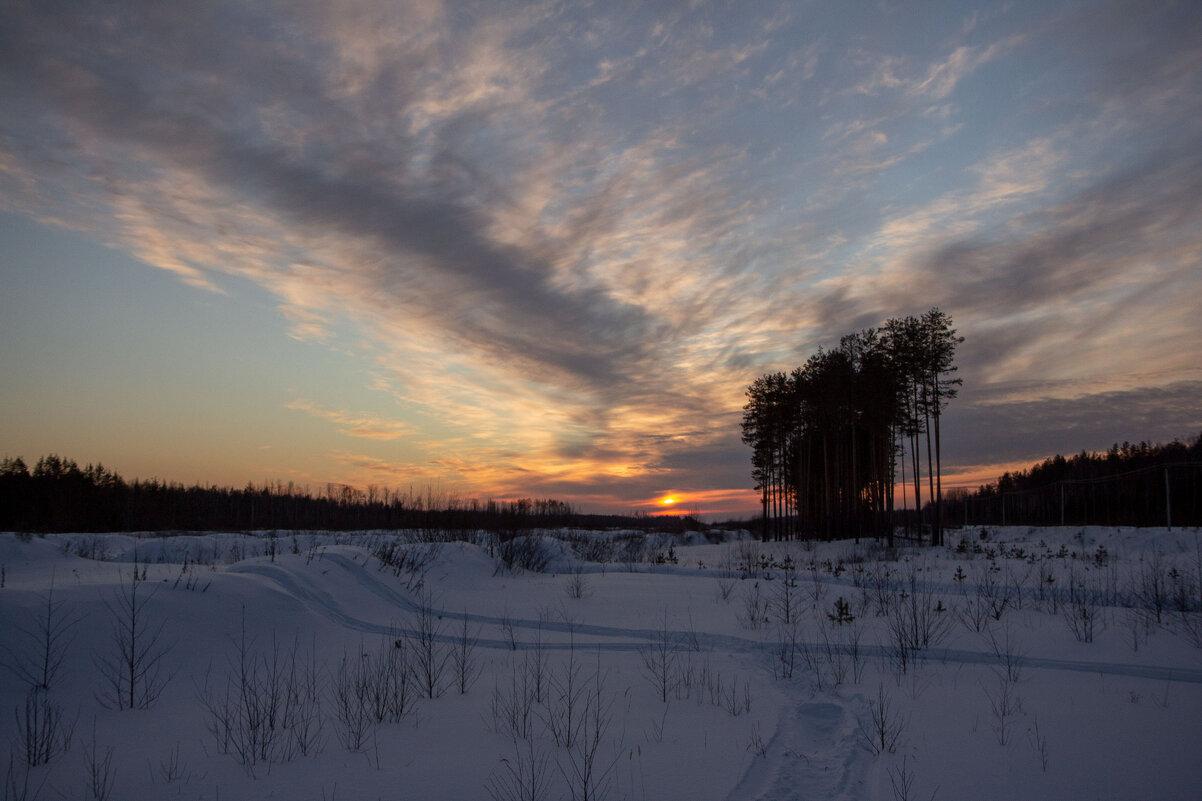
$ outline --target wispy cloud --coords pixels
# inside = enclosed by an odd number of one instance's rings
[[[838,334],[939,303],[967,333],[964,374],[990,386],[1130,373],[1141,362],[1169,372],[1185,367],[1175,342],[1200,334],[1189,310],[1198,306],[1200,100],[1198,22],[1177,8],[1142,16],[1139,26],[1046,13],[1036,4],[902,19],[887,8],[849,29],[841,11],[764,5],[731,13],[709,6],[613,8],[554,3],[507,3],[464,10],[454,2],[330,3],[166,5],[151,12],[14,3],[0,35],[0,195],[6,208],[82,230],[204,291],[234,293],[247,282],[271,295],[297,338],[361,358],[396,407],[386,418],[344,410],[342,402],[295,401],[291,407],[363,441],[363,454],[333,456],[347,475],[405,480],[438,476],[500,494],[524,486],[597,498],[646,498],[663,488],[746,481],[746,454],[736,435],[743,388],[759,371],[789,367]],[[1099,87],[1094,78],[1110,42],[1120,56],[1123,78]],[[403,442],[420,461],[406,463],[379,449]]]
[[[373,416],[352,414],[345,411],[323,409],[315,404],[302,400],[296,400],[286,404],[286,408],[305,412],[334,423],[341,433],[354,437],[386,441],[397,439],[412,432],[412,427],[405,423]]]

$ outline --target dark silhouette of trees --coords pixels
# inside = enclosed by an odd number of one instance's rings
[[[582,514],[568,503],[554,499],[464,500],[445,493],[405,491],[372,485],[362,488],[332,482],[316,492],[287,483],[248,484],[242,489],[170,483],[155,479],[128,481],[101,465],[82,467],[72,460],[53,455],[41,457],[31,472],[22,458],[0,458],[0,531],[47,532],[318,530],[416,530],[433,533],[491,531],[506,539],[530,530],[569,527],[584,529],[628,528],[649,531],[677,532],[704,527],[689,516],[639,516]]]
[[[763,538],[781,538],[789,535],[787,528],[792,497],[788,473],[792,463],[789,436],[796,424],[791,416],[795,408],[790,399],[794,391],[789,377],[782,373],[772,373],[757,379],[747,391],[748,403],[744,408],[743,441],[752,447],[753,477],[760,492],[763,511]]]
[[[1114,444],[1107,452],[1083,451],[1069,458],[1057,454],[1023,471],[1004,473],[997,481],[979,487],[977,491],[949,494],[947,517],[974,525],[1086,525],[1193,526],[1202,525],[1202,432],[1186,441],[1176,440],[1165,445],[1146,442]]]
[[[154,479],[127,481],[102,465],[80,466],[72,460],[51,455],[40,458],[31,472],[22,458],[0,459],[0,530],[43,532],[269,530],[435,529],[440,530],[487,529],[503,533],[589,522],[567,503],[551,499],[465,501],[432,492],[421,494],[371,486],[364,490],[340,484],[328,484],[320,494],[285,483],[249,484],[242,489],[169,483]]]
[[[743,441],[752,447],[753,477],[763,499],[764,537],[790,537],[799,532],[807,536],[874,536],[892,539],[894,496],[899,461],[908,445],[917,508],[921,508],[922,441],[925,436],[929,498],[941,496],[939,417],[961,381],[952,378],[955,346],[961,342],[946,314],[934,308],[921,317],[889,321],[882,327],[844,336],[836,350],[820,350],[792,374],[772,373],[759,378],[748,388],[743,420]],[[941,540],[942,506],[936,503],[931,541]]]

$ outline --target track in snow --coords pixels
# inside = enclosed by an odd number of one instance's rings
[[[584,647],[606,651],[635,651],[664,636],[662,630],[620,627],[547,620],[508,618],[468,613],[468,620],[476,625],[505,626],[551,634],[571,635],[572,642],[540,641],[537,647],[552,650]],[[414,633],[404,627],[365,620],[343,609],[336,599],[318,585],[311,577],[275,564],[254,562],[235,565],[229,573],[257,575],[269,579],[312,610],[351,630],[383,635],[401,635]],[[1113,662],[1025,657],[1026,668],[1092,673],[1168,681],[1202,683],[1202,670]],[[412,596],[381,580],[375,573],[353,559],[335,553],[324,555],[324,562],[344,571],[351,580],[405,614],[416,612],[419,608]],[[673,637],[695,639],[701,650],[743,654],[761,654],[771,646],[766,641],[731,635],[680,631],[671,633]],[[923,660],[942,664],[997,665],[1002,663],[993,653],[949,648],[930,648],[919,655]],[[888,658],[888,649],[880,645],[861,644],[860,653],[869,658]],[[476,643],[481,647],[504,650],[513,648],[508,639],[482,638]],[[462,620],[462,614],[436,608],[436,615],[448,620]],[[534,648],[534,643],[517,641],[517,648]],[[455,638],[448,634],[441,639],[450,643]],[[819,643],[807,643],[816,649]]]

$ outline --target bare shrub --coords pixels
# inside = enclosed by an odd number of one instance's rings
[[[1162,555],[1158,550],[1153,550],[1146,560],[1141,559],[1139,571],[1134,580],[1131,592],[1139,606],[1153,614],[1158,624],[1162,623],[1164,614],[1169,605],[1169,588]]]
[[[1186,578],[1180,583],[1192,588],[1195,594],[1192,600],[1183,594],[1176,604],[1178,613],[1173,625],[1189,643],[1195,647],[1202,648],[1202,538],[1195,534],[1195,544],[1194,565],[1192,570],[1184,571]]]
[[[20,708],[14,708],[15,735],[15,745],[26,766],[31,768],[47,764],[70,749],[78,716],[69,719],[61,705],[51,699],[47,691],[40,688],[33,688],[26,693],[23,714]]]
[[[982,685],[993,717],[992,729],[1000,745],[1005,746],[1010,742],[1010,734],[1014,717],[1021,712],[1021,700],[1017,695],[1015,682],[1004,672],[999,672],[995,674],[997,681],[993,689]]]
[[[582,563],[576,563],[569,571],[565,586],[566,593],[569,598],[577,600],[582,599],[587,595],[588,589],[588,579]]]
[[[1003,576],[1000,568],[993,563],[986,566],[979,566],[974,575],[977,596],[980,601],[984,605],[989,616],[999,621],[1014,602],[1015,594],[1014,585]]]
[[[392,569],[395,575],[404,579],[407,589],[418,591],[424,586],[426,576],[431,566],[437,559],[440,552],[440,543],[413,544],[400,541],[396,538],[381,536],[374,541],[371,552],[380,562],[381,569],[386,567]]]
[[[347,750],[357,752],[364,748],[373,723],[371,700],[372,670],[365,654],[350,657],[345,651],[335,671],[332,690],[337,726],[336,731],[340,741]]]
[[[421,692],[429,699],[438,698],[446,692],[446,674],[450,655],[443,645],[443,625],[442,618],[434,607],[431,595],[424,591],[419,597],[411,620],[412,638],[412,668]]]
[[[646,536],[640,533],[629,533],[622,536],[617,548],[617,557],[622,563],[628,572],[633,572],[636,565],[642,562],[646,555]]]
[[[639,648],[644,675],[652,685],[661,701],[666,703],[674,690],[678,675],[677,667],[679,646],[677,635],[670,629],[668,612],[665,608],[661,616],[660,625],[650,643]]]
[[[545,572],[550,560],[550,555],[539,538],[534,536],[516,537],[502,541],[497,547],[496,554],[498,561],[497,571],[515,572],[519,570],[523,570],[540,573]]]
[[[470,627],[468,614],[465,609],[462,619],[462,625],[459,630],[451,650],[451,659],[456,686],[461,694],[466,694],[479,676],[480,668],[475,655],[475,651],[479,638],[479,631]]]
[[[485,784],[485,789],[492,801],[546,801],[551,795],[550,755],[532,740],[514,740],[513,745],[514,752],[511,758],[501,757],[499,766],[491,772]]]
[[[156,584],[146,591],[140,588],[145,581],[139,578],[135,567],[129,582],[120,584],[113,598],[104,600],[111,617],[112,642],[108,652],[97,655],[94,662],[103,685],[96,697],[104,707],[119,709],[147,709],[155,702],[172,677],[165,670],[165,660],[173,647],[164,637],[166,621],[155,622],[146,607],[162,585]]]
[[[723,686],[719,677],[719,684],[721,707],[733,717],[738,717],[743,714],[750,713],[752,706],[752,698],[750,686],[750,680],[745,679],[740,687],[739,678],[737,674],[728,685]]]
[[[1059,606],[1059,596],[1055,588],[1056,575],[1053,566],[1048,560],[1039,560],[1037,582],[1035,588],[1035,596],[1039,604],[1046,606],[1052,614],[1057,614]]]
[[[794,678],[801,652],[799,634],[799,624],[795,621],[789,624],[778,623],[775,629],[775,636],[772,644],[771,659],[773,674],[775,678],[788,680]]]
[[[180,745],[178,741],[169,752],[166,758],[159,761],[158,766],[158,774],[165,784],[186,784],[190,781],[192,774],[186,763],[182,761],[180,754]]]
[[[321,681],[314,648],[302,654],[297,637],[289,651],[283,652],[273,633],[269,647],[260,650],[246,632],[244,616],[239,639],[234,641],[235,655],[230,659],[223,684],[212,684],[208,672],[197,694],[207,714],[206,728],[214,738],[219,752],[231,755],[250,772],[257,764],[288,761],[298,755],[308,755],[320,749],[323,722],[320,709]]]
[[[815,606],[821,606],[826,592],[826,584],[820,573],[819,566],[816,562],[811,560],[808,567],[808,571],[810,575],[810,581],[808,585],[808,594],[810,599]]]
[[[768,603],[761,589],[758,579],[743,591],[743,613],[740,617],[740,623],[745,627],[752,630],[759,630],[768,620]]]
[[[734,564],[734,559],[731,549],[728,545],[717,563],[716,580],[720,599],[724,602],[728,602],[737,583],[737,574]]]
[[[1070,575],[1069,596],[1062,608],[1062,614],[1070,630],[1078,642],[1090,643],[1094,641],[1095,633],[1104,627],[1104,610],[1101,591],[1091,584],[1077,581],[1075,576]]]
[[[515,624],[506,607],[499,624],[501,628],[503,637],[510,650],[517,651],[518,641]]]
[[[620,743],[615,743],[610,754],[603,754],[602,748],[608,736],[613,719],[612,711],[613,701],[605,687],[605,678],[599,665],[592,678],[589,690],[585,695],[579,734],[572,746],[557,757],[557,765],[568,787],[569,797],[573,801],[604,801],[613,789],[614,770],[621,754]]]
[[[873,609],[876,616],[887,616],[895,591],[895,582],[888,564],[881,562],[872,563],[863,570],[863,580],[866,596]]]
[[[546,730],[559,748],[572,748],[580,735],[580,730],[583,723],[583,708],[587,685],[575,648],[569,648],[567,656],[556,668],[550,671],[548,682],[549,688],[540,714]]]
[[[44,772],[39,783],[34,781],[34,771],[22,761],[18,761],[15,753],[11,753],[5,774],[3,786],[4,801],[35,801],[39,798],[48,778]]]
[[[52,572],[49,588],[42,598],[44,602],[28,621],[15,620],[12,625],[24,645],[16,645],[0,659],[0,663],[10,671],[17,679],[31,688],[50,690],[66,658],[68,651],[76,636],[75,628],[83,619],[81,614],[67,609],[64,601],[54,599],[54,576]]]
[[[1028,731],[1028,739],[1033,749],[1039,757],[1042,772],[1047,772],[1049,759],[1049,753],[1047,736],[1041,732],[1038,721],[1038,717],[1034,716],[1031,728]]]
[[[827,677],[834,686],[841,685],[846,679],[850,669],[854,681],[858,682],[864,670],[864,663],[860,646],[862,630],[853,617],[845,623],[837,624],[830,622],[835,619],[829,616],[827,621],[819,618],[819,642],[816,648],[812,649],[810,657],[813,665],[813,673],[820,690],[824,685]]]
[[[916,774],[909,768],[908,755],[903,755],[900,765],[893,765],[887,771],[895,801],[913,801],[916,797]],[[938,788],[929,795],[929,801],[934,801]]]
[[[504,683],[498,679],[491,694],[488,709],[490,717],[491,729],[496,733],[505,735],[514,740],[528,740],[534,735],[534,724],[537,718],[536,711],[536,693],[528,654],[524,654],[523,660],[520,664],[515,661],[511,664],[508,683]]]
[[[1020,682],[1022,671],[1026,662],[1026,655],[1017,636],[1008,622],[1001,625],[987,628],[987,636],[991,650],[998,662],[1000,672],[1004,674],[1010,682]]]
[[[760,544],[755,540],[747,541],[738,541],[735,549],[734,558],[735,569],[739,572],[742,578],[759,578],[761,566]]]
[[[909,592],[904,589],[897,594],[895,602],[889,606],[886,624],[888,639],[887,651],[895,669],[900,673],[905,673],[910,663],[925,649],[937,646],[945,639],[950,630],[952,617],[930,587],[919,582],[915,572],[911,572],[907,584]]]
[[[858,730],[862,744],[875,756],[885,753],[894,753],[906,726],[906,721],[897,710],[889,693],[883,683],[879,683],[877,696],[869,705],[867,716],[862,716],[858,721]]]
[[[102,752],[96,741],[95,725],[94,721],[91,739],[84,749],[84,761],[87,775],[84,796],[89,801],[108,801],[112,796],[115,779],[115,771],[112,766],[113,747],[105,746]]]
[[[375,652],[366,652],[361,656],[366,672],[368,700],[373,721],[378,724],[400,722],[412,713],[417,703],[418,689],[415,684],[410,662],[411,647],[404,638],[396,637],[382,638]]]

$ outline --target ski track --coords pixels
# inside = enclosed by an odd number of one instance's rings
[[[516,629],[570,635],[572,641],[515,642],[518,649],[542,648],[552,650],[579,648],[633,652],[662,637],[663,630],[607,626],[559,621],[510,618],[468,613],[469,622],[479,625],[497,626],[510,625]],[[377,623],[357,617],[342,609],[337,600],[319,587],[314,579],[271,563],[245,563],[231,567],[228,572],[266,578],[313,610],[349,629],[366,633],[394,636],[413,634],[412,630],[396,623]],[[1025,657],[1025,666],[1032,669],[1060,670],[1202,684],[1202,670],[1139,664]],[[379,580],[368,567],[341,554],[325,554],[324,561],[348,574],[357,584],[397,609],[399,620],[417,611],[419,606],[410,595]],[[769,642],[737,636],[699,632],[670,631],[669,635],[680,641],[695,637],[700,650],[760,655],[772,646]],[[937,647],[927,649],[915,655],[917,659],[940,664],[997,665],[1002,661],[992,653]],[[887,658],[890,649],[879,645],[861,644],[860,653],[869,658]],[[497,638],[478,638],[477,646],[501,650],[512,649],[510,641]],[[462,619],[462,614],[435,608],[435,614],[444,621]],[[455,635],[443,633],[440,638],[443,642],[455,642]],[[578,637],[599,639],[577,641]],[[819,647],[819,643],[807,643],[811,647]]]

